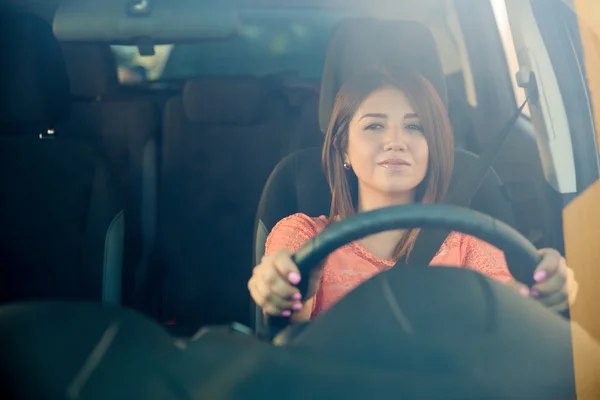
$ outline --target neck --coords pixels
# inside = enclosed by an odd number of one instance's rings
[[[359,197],[358,212],[368,211],[390,206],[414,203],[414,191],[400,193],[388,194],[373,191],[368,188],[359,187]],[[391,230],[372,235],[358,241],[368,251],[380,258],[388,259],[392,259],[394,254],[394,250],[405,232],[404,230]]]
[[[382,193],[374,191],[364,187],[359,187],[358,212],[370,211],[381,208],[398,205],[409,204],[414,202],[414,191],[395,193]]]

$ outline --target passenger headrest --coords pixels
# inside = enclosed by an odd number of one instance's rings
[[[207,77],[188,81],[183,88],[182,97],[185,111],[189,119],[195,122],[219,124],[250,124],[256,121],[260,116],[261,102],[265,94],[265,88],[259,79],[251,77]]]
[[[63,43],[62,46],[66,62],[71,89],[71,93],[76,96],[87,97],[94,97],[113,94],[119,89],[116,60],[113,53],[108,44],[101,44]]]
[[[431,81],[447,107],[447,92],[444,73],[434,37],[424,25],[414,21],[386,21],[367,18],[346,19],[339,24],[332,37],[324,66],[319,107],[319,120],[321,131],[326,132],[331,116],[336,95],[342,85],[348,78],[367,69],[377,67],[390,67],[397,66],[415,70]]]
[[[5,7],[0,9],[0,42],[0,107],[0,123],[4,125],[42,129],[47,128],[61,121],[68,115],[70,103],[69,84],[65,63],[59,43],[54,37],[50,25],[41,18],[31,14]]]

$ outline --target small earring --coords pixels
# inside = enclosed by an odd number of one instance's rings
[[[346,170],[350,170],[351,166],[349,162],[345,161],[344,160],[343,166]]]

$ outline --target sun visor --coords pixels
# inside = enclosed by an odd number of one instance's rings
[[[135,0],[131,1],[115,0],[73,0],[60,6],[54,17],[53,27],[55,36],[61,41],[76,42],[104,42],[117,45],[144,45],[167,44],[192,41],[222,39],[232,37],[238,33],[239,23],[237,11],[231,0]]]

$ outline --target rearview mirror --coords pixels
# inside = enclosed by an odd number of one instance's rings
[[[237,11],[231,0],[133,0],[125,2],[121,0],[74,0],[66,3],[59,7],[54,17],[53,28],[55,36],[61,41],[74,42],[103,42],[114,44],[146,46],[203,40],[226,39],[238,34],[239,24]]]

